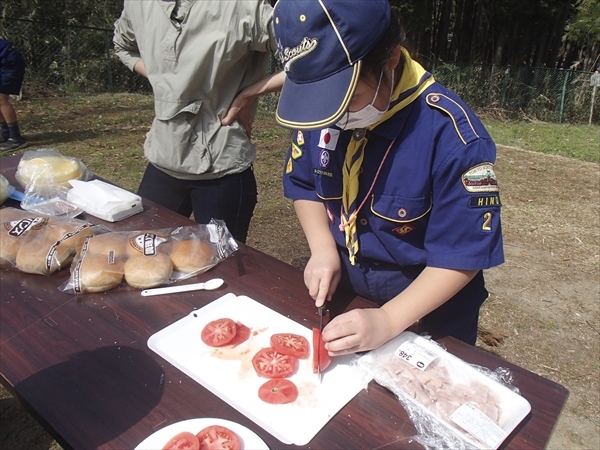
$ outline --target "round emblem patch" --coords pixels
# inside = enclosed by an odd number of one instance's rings
[[[330,155],[328,151],[326,150],[322,150],[320,154],[320,159],[319,157],[320,163],[320,167],[323,168],[327,168],[330,162]]]

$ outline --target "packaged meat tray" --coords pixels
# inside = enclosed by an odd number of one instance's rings
[[[529,413],[531,409],[529,402],[513,390],[443,349],[434,341],[411,332],[405,332],[381,347],[366,354],[355,362],[372,374],[376,382],[392,391],[407,411],[419,433],[415,439],[426,447],[497,449],[513,430]]]

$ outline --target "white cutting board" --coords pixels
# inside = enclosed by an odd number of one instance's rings
[[[352,355],[333,358],[331,366],[323,373],[321,385],[312,370],[312,352],[308,359],[300,360],[298,372],[288,379],[295,383],[299,391],[298,399],[291,404],[274,405],[263,402],[258,396],[258,389],[268,379],[259,377],[252,366],[252,358],[261,348],[270,347],[270,336],[276,333],[295,333],[305,337],[312,344],[312,330],[274,311],[246,296],[236,296],[230,293],[197,310],[151,336],[148,341],[148,347],[249,418],[268,432],[285,444],[306,445],[337,412],[366,386],[372,377],[359,367],[349,363],[356,357]],[[200,337],[203,327],[209,322],[221,318],[228,318],[242,323],[253,330],[250,339],[236,347],[213,348],[203,343]]]

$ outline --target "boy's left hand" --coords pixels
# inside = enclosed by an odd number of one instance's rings
[[[367,309],[355,309],[342,314],[331,320],[323,330],[322,336],[325,342],[325,346],[330,356],[337,356],[345,354],[371,350],[380,346],[392,338],[392,327],[389,320],[391,320],[386,311],[380,308],[369,308]]]

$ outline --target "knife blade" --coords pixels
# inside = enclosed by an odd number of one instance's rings
[[[323,322],[323,317],[326,312],[325,305],[321,305],[323,306],[317,308],[317,312],[319,316],[319,340],[316,351],[317,351],[317,365],[318,381],[320,385],[322,380],[322,375],[320,363],[321,360],[320,355],[322,338]]]

